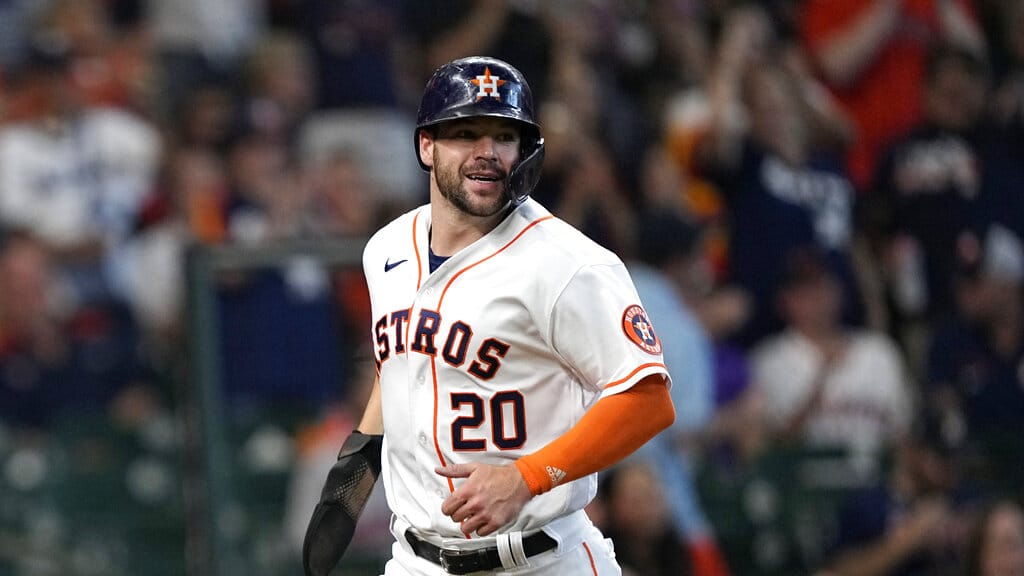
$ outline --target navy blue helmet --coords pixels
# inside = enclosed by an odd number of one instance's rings
[[[421,130],[443,122],[460,118],[486,116],[513,119],[521,125],[521,158],[509,175],[506,188],[511,202],[517,204],[525,200],[539,180],[544,154],[544,142],[535,118],[532,92],[526,80],[518,70],[504,61],[488,57],[469,57],[448,62],[437,69],[425,87],[418,112],[414,141],[416,156],[424,170],[430,170],[419,158],[419,134]]]

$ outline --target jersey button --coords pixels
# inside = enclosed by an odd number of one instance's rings
[[[419,440],[422,445],[426,445],[428,443],[428,439],[425,433],[420,433],[419,438]]]

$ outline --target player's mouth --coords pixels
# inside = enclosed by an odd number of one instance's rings
[[[502,186],[505,179],[505,175],[503,171],[495,170],[478,170],[469,171],[465,175],[466,179],[476,184],[475,188],[482,192],[496,189]]]
[[[480,182],[496,182],[504,179],[504,173],[496,170],[477,170],[473,171],[467,172],[466,176],[468,179]]]

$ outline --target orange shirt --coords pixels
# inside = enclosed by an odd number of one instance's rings
[[[862,190],[870,183],[877,157],[892,139],[902,134],[919,121],[921,116],[921,88],[929,45],[940,38],[940,26],[933,0],[904,0],[903,19],[897,30],[879,52],[874,61],[863,69],[858,78],[846,86],[830,86],[842,106],[858,126],[858,137],[851,150],[847,166],[852,180]],[[806,0],[801,16],[801,33],[804,44],[812,54],[819,51],[821,46],[856,22],[871,8],[872,3],[861,0]],[[965,0],[956,0],[972,14],[971,4]]]

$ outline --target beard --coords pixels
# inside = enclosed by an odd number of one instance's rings
[[[494,198],[473,202],[463,183],[460,167],[453,164],[442,164],[435,150],[433,162],[435,177],[441,195],[462,212],[475,217],[490,217],[500,212],[509,202],[505,189],[508,185],[506,173],[502,169],[495,166],[488,166],[487,168],[498,172],[501,179],[502,193]]]

